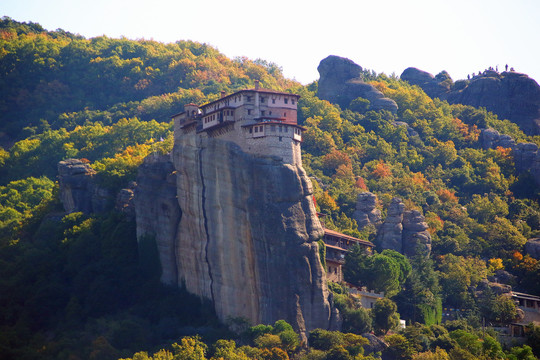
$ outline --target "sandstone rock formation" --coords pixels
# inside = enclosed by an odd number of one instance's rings
[[[76,212],[91,213],[93,209],[92,204],[92,198],[93,178],[96,173],[89,165],[77,159],[68,159],[58,163],[60,198],[66,212],[69,213]]]
[[[450,83],[443,80],[449,79],[449,76],[440,77],[436,78],[431,74],[413,67],[409,67],[403,71],[400,77],[403,80],[408,81],[412,85],[416,85],[422,88],[427,95],[433,98],[439,98],[447,94],[450,90]],[[446,72],[442,72],[446,74]]]
[[[484,149],[494,149],[498,147],[509,148],[514,148],[516,144],[514,140],[508,135],[501,134],[496,130],[489,128],[485,129],[482,129],[479,137],[479,141],[481,145]]]
[[[148,156],[138,170],[137,183],[134,202],[138,237],[145,236],[153,236],[157,246],[162,271],[161,278],[162,283],[177,285],[178,281],[177,272],[176,245],[175,240],[181,215],[181,211],[176,196],[176,177],[174,167],[168,155],[162,156]]]
[[[395,250],[401,253],[402,249],[403,214],[405,209],[405,206],[400,198],[393,198],[387,210],[387,216],[383,224],[381,225],[377,234],[377,238],[376,242],[384,249],[390,249]]]
[[[525,249],[530,256],[536,259],[540,259],[540,238],[531,238],[533,239],[529,239],[525,245]]]
[[[353,213],[353,217],[357,222],[359,231],[367,226],[372,224],[377,229],[381,224],[381,211],[376,208],[377,204],[377,196],[370,192],[359,193],[357,199],[355,212]]]
[[[515,168],[518,173],[526,172],[530,173],[532,177],[539,186],[540,184],[540,152],[538,146],[533,143],[515,143],[514,139],[507,135],[501,134],[497,131],[493,129],[482,129],[479,139],[481,146],[485,149],[494,149],[498,147],[508,148],[512,149],[512,155],[514,159]]]
[[[127,215],[128,217],[133,218],[135,215],[135,207],[134,202],[135,194],[135,190],[137,186],[136,182],[130,182],[127,188],[121,189],[116,198],[115,206],[115,210],[123,213]]]
[[[377,235],[376,241],[382,249],[392,249],[410,257],[419,254],[429,256],[431,249],[431,234],[427,231],[428,226],[423,215],[418,210],[409,210],[405,211],[405,206],[400,198],[393,198],[387,210],[387,217],[383,223],[379,228]]]
[[[113,207],[113,198],[109,190],[99,187],[95,182],[94,177],[96,173],[89,164],[83,162],[77,159],[67,159],[58,163],[60,198],[67,213],[78,212],[82,212],[87,214],[95,212],[100,212],[108,210]]]
[[[364,82],[362,76],[363,68],[348,59],[331,55],[321,61],[318,67],[320,77],[318,85],[318,97],[340,105],[343,108],[347,108],[352,100],[361,97],[370,101],[370,109],[375,110],[387,110],[396,113],[398,108],[397,104],[392,100],[386,97],[378,90],[373,86]]]
[[[137,236],[155,236],[163,270],[162,281],[183,286],[189,291],[213,302],[218,317],[224,321],[229,317],[244,317],[252,323],[271,323],[284,318],[302,333],[316,328],[333,329],[338,325],[338,314],[330,304],[325,275],[318,253],[317,241],[323,234],[313,203],[311,183],[301,167],[284,164],[276,158],[257,157],[245,153],[234,143],[218,139],[193,136],[185,136],[176,140],[171,161],[165,158],[145,161],[139,172],[136,196]]]
[[[413,68],[408,68],[402,73],[401,78],[414,85],[419,85],[430,97],[438,97],[453,104],[457,103],[479,107],[483,107],[496,114],[503,119],[507,119],[518,124],[523,131],[531,135],[540,134],[540,87],[536,81],[524,74],[511,71],[501,73],[491,70],[486,70],[480,75],[475,76],[469,81],[460,81],[449,87],[451,81],[447,81],[448,77],[442,76],[434,77],[429,73]]]
[[[422,254],[429,256],[431,249],[431,234],[427,231],[428,226],[423,215],[417,210],[410,210],[403,213],[403,224],[402,247],[402,253],[410,257],[411,257],[417,254]]]

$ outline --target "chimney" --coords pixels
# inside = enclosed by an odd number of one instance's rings
[[[225,91],[221,91],[221,98],[224,98],[226,96],[226,92]]]
[[[255,86],[255,90],[259,90],[259,80],[255,80],[254,82]]]

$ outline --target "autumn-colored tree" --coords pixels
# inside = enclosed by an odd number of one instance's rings
[[[384,178],[388,177],[392,175],[391,167],[382,160],[379,161],[379,162],[371,173],[371,175],[375,177],[376,178]]]

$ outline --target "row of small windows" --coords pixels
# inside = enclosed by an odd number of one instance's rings
[[[256,126],[252,127],[249,129],[249,133],[253,133],[254,132],[256,133],[263,132],[263,127],[261,124],[260,126]],[[282,132],[288,132],[288,126],[278,125],[277,127],[277,131],[281,133]],[[270,131],[272,132],[276,132],[276,125],[272,124],[270,126]],[[298,135],[301,135],[301,130],[297,128],[294,128],[294,133]]]
[[[251,102],[252,100],[252,96],[243,95],[246,101],[247,102]],[[241,97],[242,96],[236,96],[234,100],[235,102],[235,103],[242,100]],[[266,101],[266,98],[263,96],[260,97],[260,102],[263,103]],[[288,104],[289,98],[285,97],[284,99],[284,103],[287,104]],[[291,98],[291,104],[294,105],[295,103],[295,99],[293,98]],[[275,104],[276,102],[276,98],[272,98],[272,104]]]
[[[214,114],[210,116],[204,118],[204,123],[208,123],[215,120],[216,114]]]

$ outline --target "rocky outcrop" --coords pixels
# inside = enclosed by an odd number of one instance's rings
[[[431,234],[427,231],[428,226],[423,215],[417,210],[410,210],[403,213],[403,223],[402,246],[402,253],[410,257],[419,254],[429,255],[431,251]]]
[[[96,184],[95,179],[96,172],[92,169],[90,165],[78,159],[67,159],[58,163],[60,199],[67,213],[78,212],[82,212],[86,214],[105,211],[112,208],[114,199],[109,190],[101,187]]]
[[[431,234],[427,231],[428,226],[423,215],[418,210],[409,210],[405,211],[405,206],[400,198],[393,198],[387,210],[387,217],[379,229],[376,240],[379,247],[383,249],[392,249],[410,257],[419,254],[429,256],[431,249]]]
[[[509,135],[501,134],[496,130],[491,128],[482,129],[479,137],[479,141],[481,145],[484,149],[494,149],[498,147],[509,148],[514,148],[516,144],[513,138]]]
[[[137,186],[136,182],[131,181],[126,189],[121,189],[116,198],[115,206],[115,210],[123,213],[127,215],[128,217],[133,218],[135,215],[135,207],[134,202],[135,194],[135,190]]]
[[[151,236],[156,243],[162,272],[161,281],[167,284],[178,284],[176,252],[176,245],[175,241],[181,216],[181,211],[176,196],[177,191],[175,170],[169,155],[162,156],[148,156],[138,170],[137,181],[134,200],[138,238]]]
[[[370,110],[387,110],[393,113],[397,112],[398,107],[395,101],[385,97],[382,93],[373,86],[364,82],[362,76],[363,68],[348,59],[332,55],[322,60],[318,67],[320,78],[318,84],[318,97],[340,105],[343,109],[349,107],[351,101],[359,97],[370,100]]]
[[[387,347],[388,349],[388,344],[381,339],[375,335],[371,333],[364,333],[361,335],[369,341],[368,345],[364,345],[364,354],[367,355],[383,352]]]
[[[353,213],[353,217],[357,222],[359,231],[367,226],[371,225],[377,228],[381,225],[381,211],[376,208],[377,204],[377,196],[370,192],[359,193],[357,199],[355,212]]]
[[[301,167],[284,164],[276,158],[258,157],[244,153],[235,143],[217,139],[194,136],[186,136],[177,138],[171,160],[162,158],[154,162],[147,160],[138,172],[136,198],[137,230],[138,236],[155,236],[163,270],[162,281],[183,286],[190,292],[211,301],[219,318],[225,320],[230,317],[243,317],[253,324],[264,323],[269,324],[283,318],[303,333],[316,328],[333,329],[339,324],[339,313],[330,305],[325,274],[319,256],[317,240],[322,237],[323,231],[317,218],[312,198],[312,185]]]
[[[507,119],[519,125],[522,130],[530,135],[540,134],[540,87],[536,81],[524,74],[512,71],[499,73],[493,70],[487,70],[467,81],[458,81],[452,86],[448,76],[440,76],[434,77],[429,73],[413,68],[408,68],[402,73],[401,78],[414,85],[419,85],[430,97],[438,97],[453,104],[461,104],[482,107],[498,115],[499,118]]]
[[[383,249],[391,249],[402,253],[402,248],[403,215],[405,208],[405,206],[400,198],[393,198],[387,210],[387,217],[379,229],[376,240],[377,244]]]
[[[514,139],[508,135],[501,134],[497,131],[493,129],[482,129],[479,139],[481,146],[485,149],[494,149],[498,147],[508,148],[512,149],[512,155],[514,159],[515,168],[518,173],[528,172],[539,186],[540,184],[540,152],[537,144],[531,143],[515,143]]]
[[[540,238],[531,238],[533,239],[529,239],[525,245],[525,249],[528,254],[532,257],[536,259],[540,259]]]
[[[60,192],[60,198],[66,212],[69,213],[75,212],[92,213],[92,198],[93,178],[96,173],[89,164],[85,163],[77,159],[67,159],[58,163],[59,184]]]
[[[408,81],[412,85],[416,85],[422,88],[426,94],[432,98],[437,98],[444,97],[450,90],[451,79],[447,73],[443,72],[436,77],[429,73],[413,67],[409,67],[403,71],[400,77],[403,80]]]

